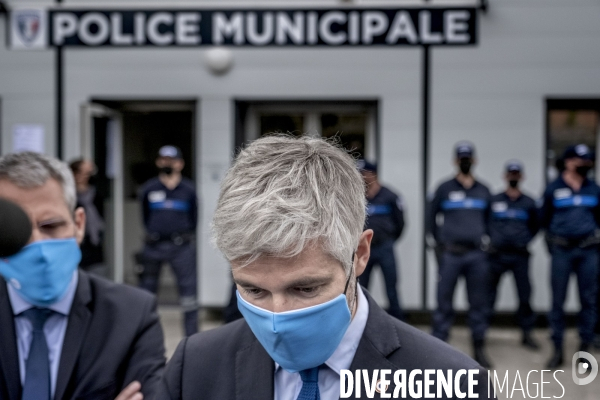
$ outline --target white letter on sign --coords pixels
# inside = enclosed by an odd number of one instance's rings
[[[385,32],[388,27],[389,21],[388,23],[387,17],[384,13],[377,11],[368,11],[363,13],[362,18],[362,40],[364,44],[371,44],[373,41],[373,37],[381,35]]]
[[[441,43],[443,39],[440,32],[431,32],[431,13],[428,11],[421,11],[419,14],[419,29],[422,42],[426,44],[435,43]]]
[[[276,32],[276,43],[281,45],[287,43],[287,37],[289,37],[294,44],[303,44],[304,40],[304,14],[300,12],[295,12],[293,15],[293,23],[290,19],[286,12],[278,12],[276,22],[277,29]]]
[[[163,12],[159,12],[154,14],[148,19],[147,30],[147,36],[149,41],[157,45],[170,45],[173,41],[173,33],[171,32],[159,33],[159,26],[162,24],[168,25],[173,25],[173,16],[171,13]]]
[[[246,35],[249,42],[254,45],[265,45],[269,43],[273,40],[274,32],[274,18],[272,12],[267,12],[263,13],[262,24],[262,33],[258,33],[258,15],[254,12],[249,12],[246,17]]]
[[[79,37],[81,41],[88,45],[100,45],[108,39],[110,32],[108,18],[103,14],[96,12],[91,12],[83,16],[80,21],[78,32]],[[96,33],[92,33],[90,29],[92,25],[96,25],[97,29]]]
[[[131,34],[123,34],[122,30],[123,24],[122,20],[122,16],[119,12],[115,12],[110,14],[111,22],[111,44],[116,45],[129,45],[133,43],[133,38]]]
[[[240,12],[233,13],[229,21],[224,13],[218,12],[213,15],[213,21],[212,40],[213,44],[221,44],[225,41],[225,36],[229,37],[233,36],[233,40],[234,44],[240,45],[244,43],[243,16]]]
[[[469,13],[463,10],[461,11],[447,11],[444,16],[444,29],[446,41],[448,43],[468,43],[470,39],[470,35],[467,33],[468,27],[467,22],[469,18]]]
[[[53,41],[55,45],[63,45],[65,38],[71,36],[75,34],[77,30],[77,17],[75,14],[66,12],[62,12],[54,14],[53,23],[53,28],[54,34]]]
[[[326,43],[332,45],[337,45],[341,44],[345,42],[347,37],[346,33],[341,31],[335,34],[331,31],[331,26],[333,23],[342,24],[346,23],[346,16],[343,12],[333,11],[324,14],[321,19],[319,25],[319,32],[322,40]]]
[[[201,19],[201,14],[196,12],[181,12],[176,15],[175,29],[176,35],[176,43],[182,45],[193,45],[201,43],[201,38],[199,34],[199,23]]]
[[[388,34],[385,41],[389,44],[396,44],[399,38],[406,38],[407,41],[413,44],[418,42],[418,36],[416,30],[409,13],[405,11],[399,11],[396,15],[391,26]]]

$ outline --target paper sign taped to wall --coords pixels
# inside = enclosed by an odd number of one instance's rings
[[[13,126],[13,152],[18,152],[31,151],[40,153],[44,153],[45,149],[45,137],[44,126],[40,124],[17,124]]]

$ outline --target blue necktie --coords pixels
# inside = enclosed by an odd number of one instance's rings
[[[318,386],[318,377],[319,367],[314,367],[316,368],[307,369],[299,372],[303,383],[300,393],[297,400],[320,400],[320,394]]]
[[[49,317],[53,312],[48,309],[33,308],[23,312],[23,315],[31,321],[33,327],[31,344],[27,360],[26,359],[25,382],[23,388],[22,400],[50,400],[50,391],[51,393],[50,378],[49,351],[43,329],[45,323]]]

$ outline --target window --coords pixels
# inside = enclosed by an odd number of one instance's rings
[[[566,147],[573,144],[584,143],[597,153],[599,142],[598,138],[600,123],[600,100],[588,99],[547,99],[547,114],[546,177],[548,181],[554,180],[562,167],[561,158]]]
[[[299,135],[304,133],[320,135],[328,138],[337,137],[342,146],[351,151],[359,158],[366,158],[373,161],[377,160],[376,127],[377,105],[375,101],[303,101],[299,102],[289,101],[273,101],[269,102],[259,101],[236,101],[236,149],[244,143],[264,135],[275,133],[288,133]]]

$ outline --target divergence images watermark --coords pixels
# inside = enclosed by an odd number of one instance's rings
[[[401,370],[381,369],[379,370],[342,370],[340,374],[340,398],[360,397],[373,398],[377,395],[382,398],[456,398],[465,399],[488,398],[501,395],[507,399],[520,398],[526,399],[549,398],[563,399],[566,393],[565,386],[561,383],[565,370],[532,370],[523,375],[517,370],[514,374],[507,371],[503,375],[493,371],[487,371],[487,376],[481,376],[481,369],[466,369],[454,370],[429,369]],[[587,385],[593,382],[598,374],[598,361],[589,353],[580,351],[574,354],[572,361],[572,379],[576,385]],[[548,386],[558,384],[563,392],[559,395],[548,396]]]

